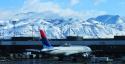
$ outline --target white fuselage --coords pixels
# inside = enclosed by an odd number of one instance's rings
[[[69,46],[65,47],[60,47],[46,48],[42,49],[41,51],[46,53],[55,55],[59,54],[63,54],[68,56],[69,55],[81,53],[83,54],[86,53],[90,53],[92,51],[89,47],[85,46]]]

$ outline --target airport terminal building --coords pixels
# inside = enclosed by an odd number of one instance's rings
[[[105,55],[105,56],[109,55],[107,56],[123,56],[125,53],[125,36],[115,36],[114,38],[108,39],[84,39],[80,37],[69,36],[65,39],[49,39],[49,41],[50,41],[52,45],[57,46],[67,46],[72,45],[76,46],[79,45],[84,46],[88,46],[93,50],[93,54],[97,56]],[[12,39],[6,40],[0,40],[0,53],[4,53],[2,52],[8,53],[6,52],[11,53],[18,53],[24,51],[26,49],[32,48],[33,49],[41,49],[42,47],[42,40],[40,40],[40,39],[36,37],[37,38],[29,37],[12,37]]]

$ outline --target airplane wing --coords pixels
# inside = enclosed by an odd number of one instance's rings
[[[26,49],[27,52],[42,52],[40,50],[36,49]]]

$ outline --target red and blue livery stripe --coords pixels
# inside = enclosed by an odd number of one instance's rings
[[[48,40],[44,31],[40,29],[40,34],[42,38],[42,43],[44,48],[48,48],[52,47]]]

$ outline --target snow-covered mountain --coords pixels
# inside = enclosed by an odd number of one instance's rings
[[[124,22],[123,19],[124,18],[122,18],[118,15],[101,15],[103,16],[99,16],[95,18],[90,18],[92,19],[103,23],[112,24],[120,23]]]
[[[18,37],[21,36],[26,37],[28,36],[39,37],[39,31],[38,29],[39,27],[44,29],[46,31],[48,38],[56,38],[60,39],[61,38],[65,38],[67,36],[81,36],[85,38],[113,38],[115,34],[116,35],[125,35],[125,20],[121,17],[117,15],[105,15],[99,16],[95,18],[90,18],[87,20],[82,20],[81,18],[75,17],[63,17],[55,13],[46,12],[42,13],[29,12],[27,13],[23,13],[17,14],[11,17],[10,19],[6,20],[0,20],[0,38],[9,38],[14,36]]]

